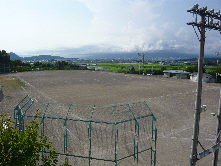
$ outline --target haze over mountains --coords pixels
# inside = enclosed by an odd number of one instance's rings
[[[10,55],[10,59],[13,60],[31,60],[36,59],[34,60],[39,60],[46,59],[44,60],[53,59],[64,59],[64,57],[57,56],[45,55],[34,56],[26,57],[21,57],[12,52],[8,53]]]
[[[11,52],[7,54],[11,55],[10,56],[10,59],[13,60],[17,59],[18,60],[41,60],[46,59],[44,60],[55,59],[61,59],[70,58],[89,59],[104,59],[129,58],[136,58],[134,59],[143,58],[139,56],[138,57],[138,53],[101,53],[83,54],[77,54],[79,55],[73,54],[72,55],[70,54],[68,55],[66,54],[58,56],[48,55],[27,56],[19,56],[16,54],[12,52]],[[198,58],[198,55],[194,54],[189,54],[173,52],[157,51],[159,52],[151,52],[145,53],[145,59],[164,58],[184,59],[188,58]],[[205,58],[214,58],[216,57],[215,53],[214,55],[205,55]]]

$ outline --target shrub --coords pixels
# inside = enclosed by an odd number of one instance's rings
[[[18,130],[11,126],[16,122],[14,122],[9,119],[5,118],[7,116],[5,115],[0,115],[1,120],[0,127],[0,165],[6,165],[11,166],[15,165],[17,166],[32,165],[36,165],[41,161],[46,165],[56,164],[58,162],[56,153],[54,149],[52,149],[50,155],[43,157],[41,157],[40,153],[43,148],[48,149],[51,147],[51,142],[47,143],[47,136],[38,136],[38,134],[37,130],[39,130],[39,123],[33,121],[29,123],[25,131],[23,132],[18,132]]]

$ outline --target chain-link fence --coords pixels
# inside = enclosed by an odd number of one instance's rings
[[[16,128],[18,128],[20,132],[24,131],[29,122],[33,121],[35,116],[40,125],[39,135],[44,135],[48,136],[48,141],[52,142],[52,147],[59,155],[59,160],[62,163],[67,160],[71,165],[156,165],[156,144],[157,136],[156,119],[148,106],[146,102],[142,102],[122,105],[112,106],[80,105],[73,104],[65,105],[61,103],[39,102],[35,102],[27,95],[16,107],[14,110],[14,116],[16,123]],[[43,150],[41,155],[47,155],[48,151]]]

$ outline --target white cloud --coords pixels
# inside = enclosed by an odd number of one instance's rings
[[[174,22],[167,22],[161,26],[164,27],[162,28],[169,30],[167,29],[171,29],[174,25]]]
[[[100,44],[105,43],[110,45],[114,45],[120,47],[124,50],[130,46],[133,51],[141,41],[147,41],[150,37],[146,36],[151,31],[155,33],[156,30],[153,23],[155,18],[156,20],[159,16],[160,18],[160,14],[155,14],[152,9],[153,7],[157,7],[157,0],[155,3],[151,3],[148,1],[134,1],[126,0],[122,1],[112,0],[101,1],[85,0],[79,0],[82,2],[94,13],[94,17],[92,21],[92,26],[89,30],[89,42],[93,42]]]
[[[106,44],[106,47],[99,51],[107,51],[130,52],[145,51],[164,50],[168,50],[170,49],[180,51],[188,52],[192,52],[193,48],[187,47],[187,43],[192,41],[192,37],[190,31],[183,27],[179,27],[172,21],[164,20],[167,22],[160,22],[159,19],[163,14],[160,12],[156,12],[159,6],[164,5],[163,1],[138,1],[126,0],[122,1],[112,0],[101,1],[89,0],[79,0],[82,2],[94,13],[92,21],[92,26],[89,30],[88,43],[92,43],[100,45]]]
[[[181,27],[179,28],[177,33],[175,33],[175,36],[179,39],[181,39],[185,41],[189,41],[192,40],[192,36],[190,31],[186,28],[185,27]]]

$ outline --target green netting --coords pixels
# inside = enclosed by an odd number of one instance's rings
[[[146,102],[142,102],[123,105],[111,106],[79,105],[75,104],[65,105],[61,103],[39,102],[35,102],[27,95],[16,107],[14,110],[14,117],[16,122],[15,127],[19,129],[20,132],[24,131],[28,123],[38,116],[36,120],[40,123],[41,127],[38,135],[48,135],[48,141],[52,142],[52,148],[54,148],[59,156],[59,160],[62,163],[67,160],[71,165],[132,165],[156,165],[156,144],[157,136],[156,119],[148,106]],[[43,150],[41,155],[47,155],[48,151]]]

